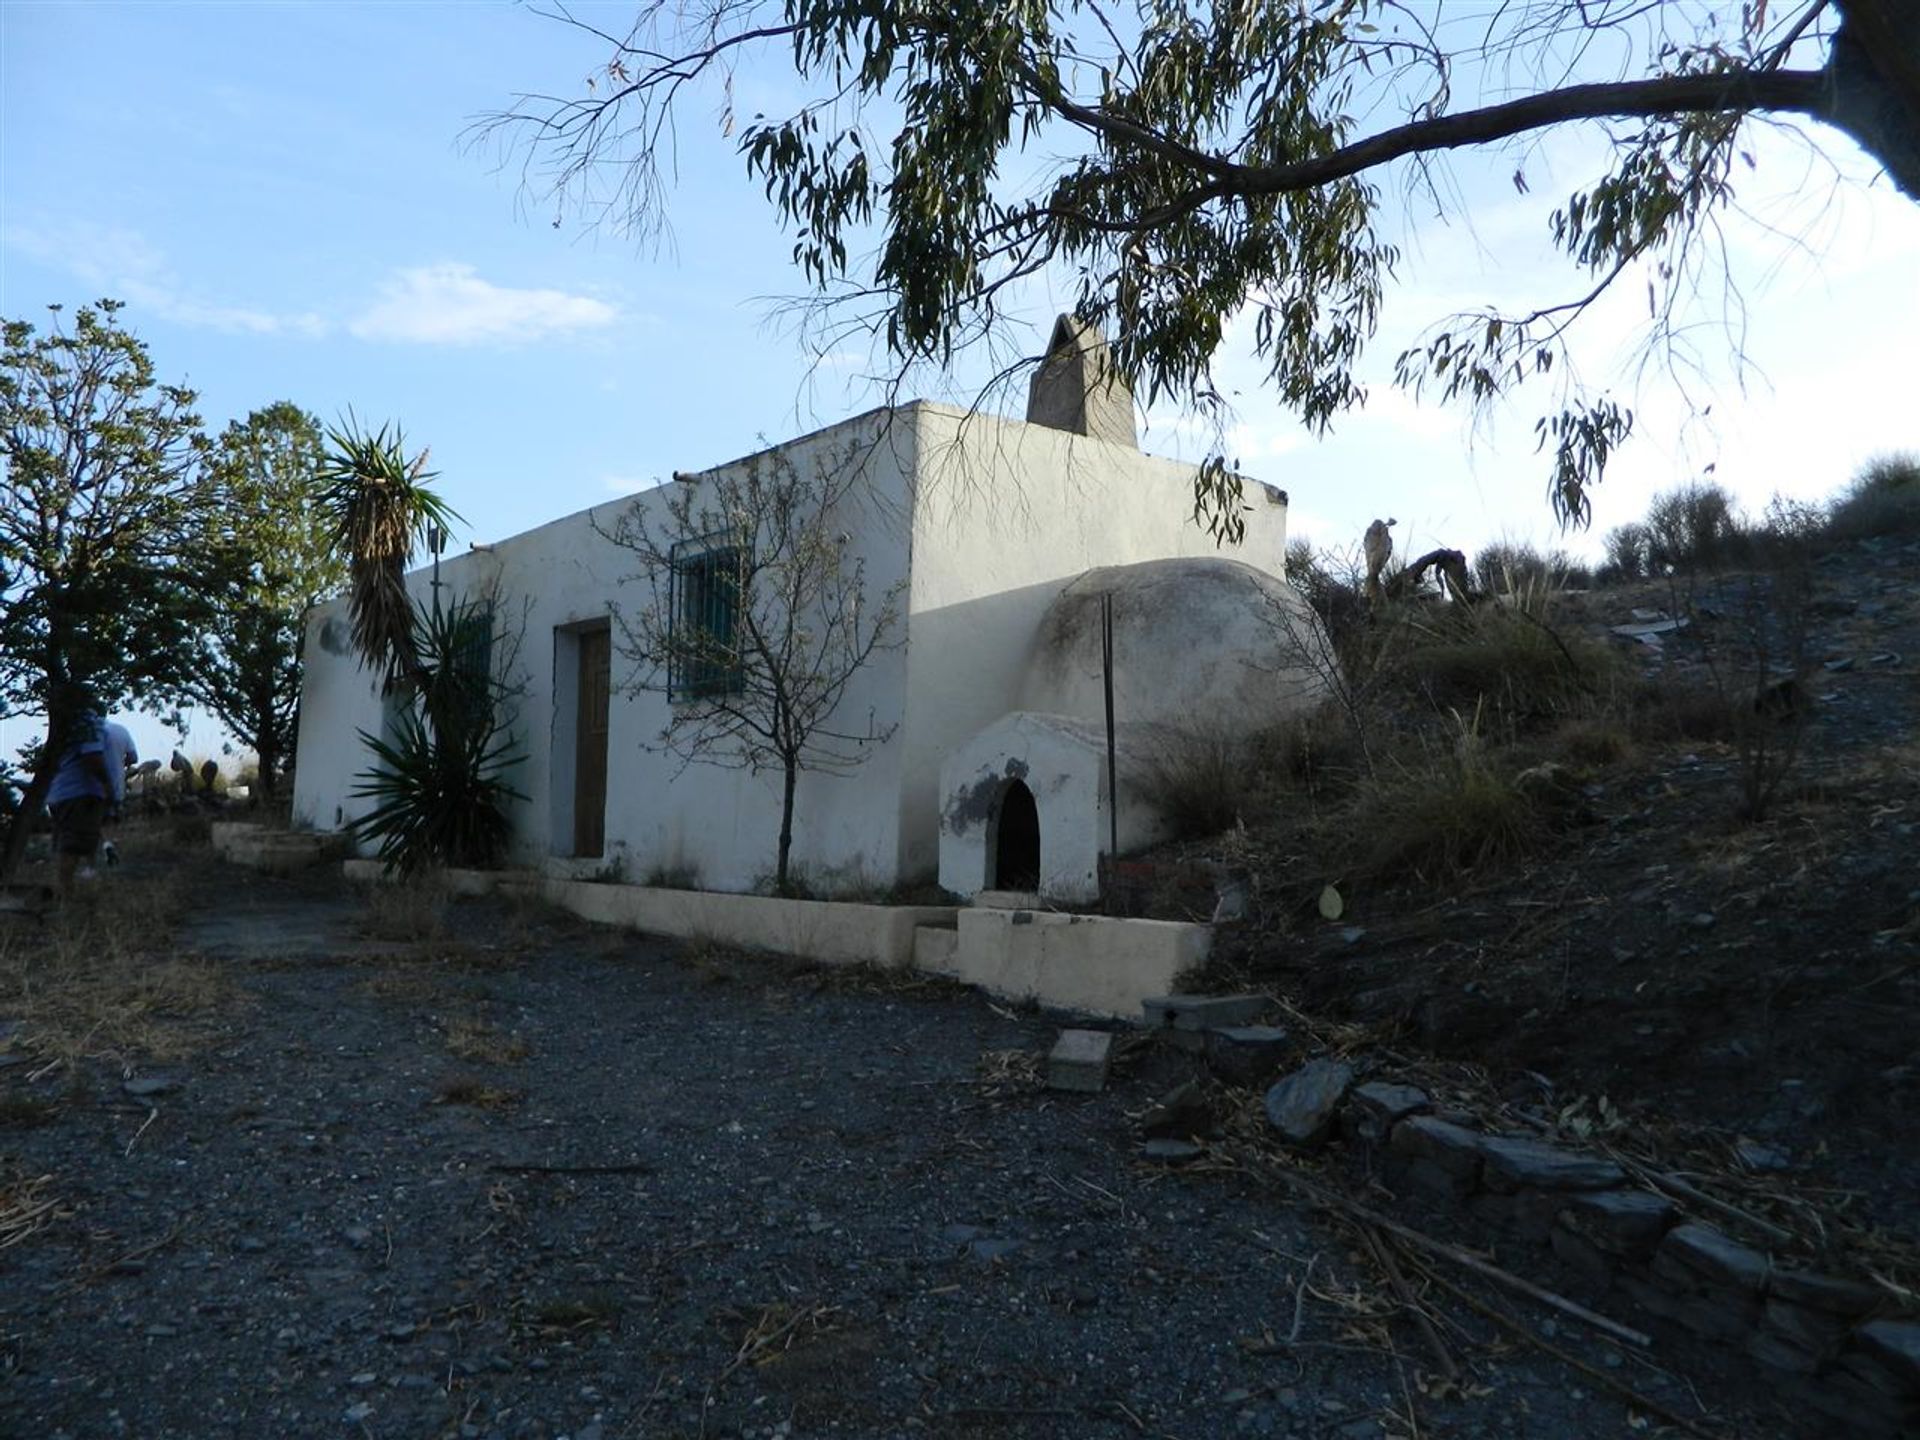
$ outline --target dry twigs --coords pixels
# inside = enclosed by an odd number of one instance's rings
[[[1254,1171],[1306,1197],[1309,1201],[1343,1216],[1377,1228],[1423,1250],[1439,1256],[1549,1306],[1615,1338],[1644,1349],[1652,1343],[1650,1337],[1498,1267],[1462,1247],[1428,1236],[1314,1181],[1266,1161],[1248,1157]]]
[[[53,1179],[50,1173],[0,1189],[0,1249],[11,1248],[64,1214],[60,1201],[45,1194]]]
[[[1724,1434],[1700,1424],[1636,1390],[1624,1382],[1551,1343],[1528,1327],[1441,1275],[1414,1256],[1408,1256],[1409,1262],[1424,1276],[1459,1301],[1541,1352],[1577,1371],[1592,1382],[1621,1397],[1640,1410],[1703,1440],[1725,1440]]]

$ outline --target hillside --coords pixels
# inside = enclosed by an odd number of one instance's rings
[[[1316,762],[1291,752],[1292,773],[1255,790],[1235,831],[1181,848],[1245,876],[1249,917],[1217,947],[1212,986],[1274,989],[1319,1021],[1357,1023],[1369,1044],[1477,1066],[1506,1102],[1577,1129],[1613,1129],[1737,1184],[1785,1185],[1854,1222],[1920,1234],[1920,1144],[1908,1123],[1920,1091],[1920,538],[1878,537],[1820,547],[1804,557],[1806,589],[1790,599],[1778,574],[1744,568],[1555,597],[1544,624],[1562,654],[1605,677],[1563,710],[1520,683],[1491,685],[1471,704],[1422,678],[1423,703],[1395,707],[1372,783],[1315,783]],[[1756,733],[1741,715],[1758,713],[1775,758],[1795,748],[1759,821],[1741,815]],[[1658,611],[1690,622],[1649,644],[1612,633]],[[1331,883],[1345,909],[1327,920],[1316,903]],[[1760,683],[1783,673],[1798,648],[1799,682]],[[1464,834],[1431,835],[1446,810]],[[1513,777],[1546,760],[1531,789]],[[1429,618],[1416,649],[1445,628]]]

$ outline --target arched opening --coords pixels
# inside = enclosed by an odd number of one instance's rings
[[[1013,779],[1002,790],[994,836],[991,870],[992,889],[1023,892],[1037,891],[1040,883],[1040,833],[1037,806],[1032,792],[1020,779]]]

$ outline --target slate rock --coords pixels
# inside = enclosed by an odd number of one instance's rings
[[[1862,1326],[1855,1332],[1856,1340],[1869,1355],[1904,1380],[1911,1389],[1920,1393],[1920,1320],[1877,1320]]]
[[[1659,1245],[1654,1262],[1656,1274],[1685,1281],[1688,1277],[1742,1291],[1756,1293],[1766,1285],[1772,1267],[1767,1255],[1735,1241],[1713,1227],[1689,1222],[1669,1231]]]
[[[1407,1117],[1428,1109],[1431,1097],[1415,1086],[1383,1081],[1372,1081],[1352,1089],[1348,1099],[1351,1132],[1358,1138],[1371,1143],[1383,1143],[1394,1126]]]
[[[1234,1084],[1253,1085],[1268,1080],[1293,1053],[1296,1048],[1290,1032],[1280,1026],[1238,1025],[1211,1029],[1205,1033],[1205,1058],[1210,1069],[1224,1080]]]
[[[1393,1129],[1389,1142],[1392,1152],[1407,1159],[1424,1161],[1449,1175],[1472,1184],[1477,1182],[1482,1161],[1483,1136],[1474,1131],[1429,1115],[1415,1115],[1404,1120]]]
[[[1324,1058],[1311,1061],[1268,1089],[1264,1103],[1268,1119],[1285,1141],[1296,1146],[1306,1148],[1321,1145],[1331,1131],[1339,1106],[1353,1080],[1353,1067],[1343,1062]]]
[[[1675,1206],[1664,1197],[1644,1191],[1620,1189],[1592,1191],[1563,1197],[1560,1223],[1611,1254],[1638,1257],[1650,1253],[1675,1219]]]
[[[1602,1190],[1618,1186],[1626,1179],[1623,1170],[1611,1161],[1562,1149],[1535,1140],[1497,1137],[1489,1137],[1482,1142],[1483,1182],[1488,1188],[1507,1193],[1524,1188],[1565,1191]]]
[[[1771,1276],[1768,1288],[1770,1294],[1783,1300],[1844,1317],[1864,1316],[1874,1310],[1882,1300],[1883,1292],[1865,1283],[1809,1271],[1780,1271]]]
[[[146,1076],[132,1078],[125,1081],[122,1087],[124,1092],[137,1098],[151,1098],[171,1093],[179,1089],[180,1083],[176,1078],[162,1076]]]

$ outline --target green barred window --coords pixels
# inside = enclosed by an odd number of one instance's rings
[[[735,693],[743,687],[743,671],[736,643],[741,592],[742,550],[736,545],[720,543],[711,536],[676,543],[671,552],[671,613],[673,629],[669,651],[669,695],[674,702]]]

